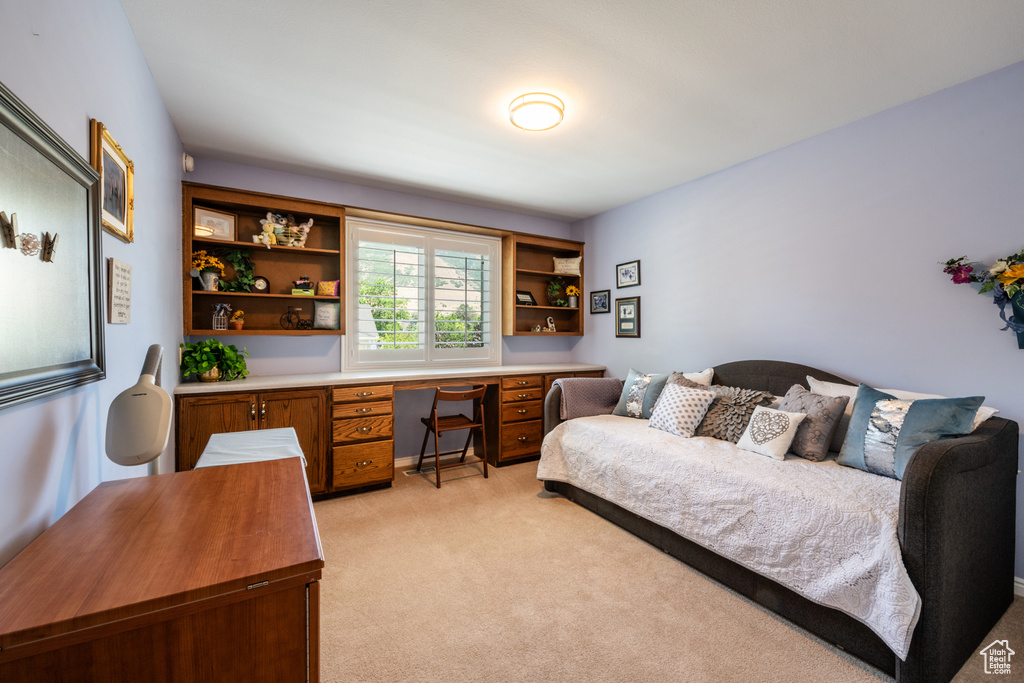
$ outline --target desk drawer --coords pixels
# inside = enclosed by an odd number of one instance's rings
[[[501,383],[501,389],[506,390],[532,388],[540,388],[542,385],[542,375],[536,375],[534,376],[528,376],[506,377],[502,378]]]
[[[543,402],[538,400],[518,403],[507,403],[502,405],[502,423],[519,422],[529,420],[541,419],[543,412]]]
[[[333,419],[343,419],[360,417],[385,416],[393,414],[393,402],[389,400],[387,401],[376,401],[361,403],[340,403],[332,405],[332,415]]]
[[[349,488],[393,480],[393,440],[333,447],[333,489]]]
[[[393,398],[393,386],[389,384],[384,385],[365,386],[347,387],[334,387],[332,391],[333,403],[373,401],[385,400]]]
[[[382,439],[391,439],[393,435],[393,423],[392,416],[386,416],[349,418],[333,421],[333,442],[339,444]]]
[[[506,460],[522,456],[539,453],[543,437],[542,420],[532,421],[502,425],[501,452],[500,460]]]
[[[533,388],[506,390],[502,390],[502,403],[506,403],[520,401],[530,401],[543,399],[543,388],[538,386]]]

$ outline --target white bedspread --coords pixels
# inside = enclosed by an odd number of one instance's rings
[[[791,455],[784,462],[742,450],[732,443],[701,437],[687,439],[649,428],[647,420],[605,415],[571,420],[558,426],[544,440],[537,478],[566,482],[612,502],[771,579],[820,604],[839,609],[863,622],[884,640],[900,658],[905,659],[922,602],[905,569],[897,538],[900,482],[825,461],[817,464]]]

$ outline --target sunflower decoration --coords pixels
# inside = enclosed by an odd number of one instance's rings
[[[218,258],[208,254],[206,250],[200,250],[192,253],[192,269],[201,272],[217,272],[221,278],[224,276],[224,263]]]

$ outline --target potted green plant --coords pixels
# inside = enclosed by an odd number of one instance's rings
[[[218,340],[213,338],[194,343],[185,342],[180,345],[182,350],[180,367],[182,376],[185,380],[194,374],[202,381],[227,381],[245,377],[248,373],[245,356],[249,355],[244,348],[240,351],[233,345],[226,346]]]

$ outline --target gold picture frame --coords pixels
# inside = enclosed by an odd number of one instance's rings
[[[92,166],[100,173],[99,196],[103,229],[129,244],[134,241],[133,221],[134,205],[133,183],[134,179],[134,164],[102,123],[92,118],[91,123],[91,138]]]

